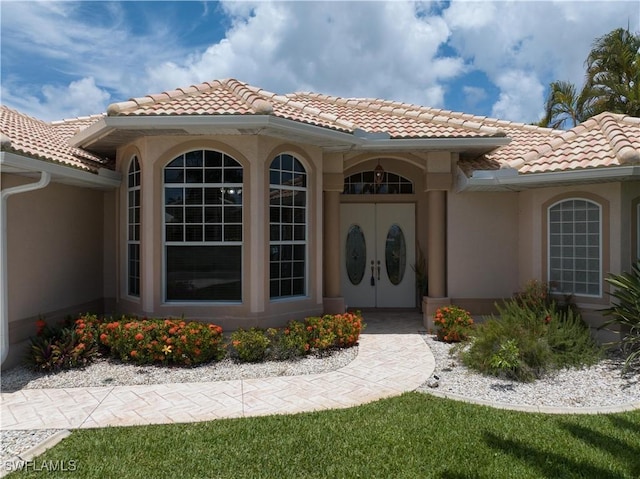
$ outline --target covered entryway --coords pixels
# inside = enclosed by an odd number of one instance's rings
[[[411,203],[347,203],[341,205],[341,281],[345,304],[350,308],[410,308],[416,306],[415,274],[413,268],[415,261],[415,205]]]

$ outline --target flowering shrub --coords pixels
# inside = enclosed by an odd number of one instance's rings
[[[447,342],[457,342],[467,340],[473,327],[474,322],[469,313],[465,310],[456,306],[446,306],[438,309],[434,315],[434,322],[437,329],[436,333],[439,340]]]
[[[166,364],[192,365],[219,359],[223,355],[222,342],[222,330],[218,325],[195,322],[187,322],[177,319],[141,319],[123,316],[120,320],[103,323],[100,328],[100,343],[108,348],[112,356],[118,357],[122,360],[143,364],[161,363]]]
[[[222,330],[218,325],[195,322],[188,322],[178,319],[151,319],[126,316],[114,320],[100,319],[96,315],[84,314],[74,321],[70,320],[67,328],[53,328],[40,318],[36,324],[38,336],[32,340],[31,362],[37,369],[50,370],[80,366],[88,363],[101,352],[125,361],[141,364],[194,365],[220,359],[224,356],[226,346],[231,357],[244,362],[253,362],[267,359],[282,360],[300,357],[312,351],[324,351],[335,348],[346,348],[356,345],[364,325],[360,313],[347,313],[307,318],[303,321],[291,321],[283,328],[239,330],[232,334],[228,346],[223,343]]]
[[[331,349],[352,347],[356,344],[364,325],[360,313],[346,313],[335,315],[326,315],[319,317],[309,317],[302,321],[291,321],[283,328],[270,328],[266,330],[252,328],[248,330],[240,329],[232,333],[228,349],[231,357],[242,362],[255,362],[265,360],[282,360],[300,357],[313,351],[324,352]]]
[[[342,348],[346,348],[354,346],[358,341],[360,334],[364,327],[360,313],[348,313],[332,315],[329,320],[334,332],[336,336],[335,341],[335,346]]]
[[[521,292],[515,295],[514,300],[521,306],[526,309],[536,311],[544,311],[550,307],[552,300],[550,293],[549,285],[544,282],[536,280],[530,280],[525,285],[524,291]]]
[[[333,329],[331,321],[331,316],[327,315],[320,317],[309,317],[304,319],[304,324],[307,331],[308,343],[311,349],[315,349],[319,351],[327,350],[335,346],[336,335]]]

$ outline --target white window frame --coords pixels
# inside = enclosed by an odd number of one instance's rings
[[[127,260],[126,291],[127,296],[133,298],[140,299],[141,287],[141,236],[142,232],[141,227],[141,217],[142,213],[141,204],[142,195],[141,186],[141,170],[138,158],[135,154],[131,159],[127,171],[127,247],[126,256]],[[131,246],[137,246],[138,254],[137,262],[138,266],[138,273],[137,277],[131,275],[131,254],[130,250]],[[132,292],[131,283],[134,278],[137,282],[137,294]],[[132,205],[131,196],[137,193],[138,197],[138,203]],[[138,215],[138,222],[132,221],[132,213],[135,218],[136,210]],[[132,239],[132,227],[134,232]],[[133,186],[131,184],[133,178]],[[137,235],[135,233],[137,227]]]
[[[558,246],[562,248],[563,244],[557,245],[552,245],[552,234],[551,210],[561,204],[576,201],[584,202],[597,207],[598,215],[598,294],[580,293],[573,291],[568,291],[561,289],[554,290],[552,286],[552,291],[561,294],[570,294],[577,297],[596,298],[602,298],[603,292],[603,206],[597,202],[583,197],[568,197],[555,202],[547,207],[546,215],[547,227],[547,281],[551,286],[557,281],[552,279],[552,257],[551,252],[552,246]],[[560,268],[560,274],[564,271],[569,270],[568,268]],[[584,272],[587,274],[595,272],[588,269]],[[575,289],[576,282],[574,277],[572,289]],[[577,244],[573,243],[569,246],[575,248]],[[594,283],[586,281],[587,286]],[[589,235],[588,230],[583,234]],[[587,255],[585,261],[590,260]],[[588,237],[585,246],[588,246]],[[570,271],[576,272],[575,268]],[[573,224],[575,230],[575,219]],[[572,258],[576,259],[574,254]]]
[[[208,306],[241,305],[244,301],[244,267],[245,207],[244,198],[241,204],[242,208],[241,223],[242,241],[167,241],[166,234],[166,194],[167,188],[179,188],[200,187],[204,190],[208,188],[219,188],[223,190],[227,188],[238,188],[241,195],[244,188],[244,178],[245,168],[238,160],[222,151],[206,148],[200,149],[191,149],[171,159],[162,169],[162,255],[162,292],[163,304],[175,305]],[[167,299],[167,264],[167,246],[199,246],[203,247],[212,246],[236,246],[240,248],[240,272],[241,292],[239,300],[201,300]],[[210,151],[222,154],[224,171],[224,158],[227,157],[235,161],[243,171],[243,183],[206,183],[203,176],[203,183],[192,183],[184,181],[180,183],[165,183],[165,171],[170,163],[182,156],[186,162],[186,155],[195,151],[205,152]],[[201,206],[205,206],[203,193],[203,202]],[[203,228],[205,223],[203,218]]]
[[[305,207],[304,240],[295,240],[295,228],[292,232],[294,239],[290,240],[271,240],[271,207],[270,198],[268,201],[269,214],[268,229],[269,241],[268,274],[268,293],[270,302],[281,302],[301,299],[309,297],[309,202],[310,197],[309,190],[309,176],[308,169],[304,162],[294,154],[286,153],[281,153],[273,158],[269,164],[268,175],[269,173],[269,186],[268,193],[270,196],[271,190],[276,189],[287,191],[303,191],[305,194]],[[304,246],[304,290],[302,294],[292,294],[284,296],[271,296],[271,259],[270,254],[271,250],[271,246],[288,246]],[[272,170],[271,166],[278,157],[282,160],[282,156],[291,156],[294,162],[298,161],[304,170],[305,182],[304,187],[271,183],[270,175]],[[282,221],[278,224],[282,225]],[[280,171],[283,171],[281,166]]]

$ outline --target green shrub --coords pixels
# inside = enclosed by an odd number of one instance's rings
[[[620,327],[622,336],[620,346],[626,356],[625,371],[635,361],[640,359],[640,259],[632,267],[631,273],[625,272],[620,275],[611,274],[605,280],[616,289],[610,294],[615,300],[610,308],[604,310],[604,314],[612,318],[605,323],[604,327],[608,327],[614,324]]]
[[[440,341],[451,342],[457,342],[467,340],[473,328],[474,322],[469,312],[456,306],[446,306],[438,309],[434,315],[434,321],[436,328],[436,335]]]
[[[112,356],[138,364],[151,364],[156,363],[182,365],[193,365],[220,359],[223,355],[222,338],[222,330],[218,325],[201,323],[195,321],[187,322],[177,319],[141,319],[123,316],[120,320],[102,323],[100,327],[100,341],[109,351]]]
[[[267,355],[269,359],[278,360],[285,360],[297,358],[305,355],[309,350],[308,335],[305,327],[303,323],[298,321],[290,321],[285,328],[271,328],[267,330],[267,336],[270,342]]]
[[[595,363],[601,357],[601,350],[592,339],[588,328],[577,313],[571,309],[561,310],[552,300],[547,307],[540,297],[535,301],[524,300],[519,296],[497,307],[499,315],[488,318],[476,327],[470,346],[461,352],[462,361],[468,366],[483,373],[523,381],[532,381],[551,370],[571,366],[578,367]]]
[[[266,357],[270,341],[266,334],[265,330],[254,328],[248,330],[242,329],[235,330],[231,335],[231,344],[229,351],[231,357],[242,362],[258,362],[263,361]]]
[[[546,330],[546,339],[553,354],[553,364],[554,368],[573,367],[581,367],[595,364],[602,356],[603,351],[595,342],[592,337],[589,328],[583,320],[578,312],[570,308],[565,310],[560,309],[560,314],[556,314],[554,318],[550,321]]]

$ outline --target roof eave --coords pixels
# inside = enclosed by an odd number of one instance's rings
[[[3,173],[14,174],[29,176],[43,171],[50,173],[54,182],[97,189],[113,189],[120,186],[122,179],[121,174],[112,170],[104,168],[99,168],[96,173],[51,161],[43,160],[21,155],[14,152],[0,151],[0,163]]]
[[[508,144],[512,139],[502,136],[472,137],[420,138],[396,139],[360,136],[353,133],[269,115],[173,115],[171,116],[118,116],[102,118],[70,139],[71,146],[90,150],[98,146],[100,141],[118,130],[146,130],[151,134],[156,130],[178,129],[190,134],[199,135],[207,133],[207,128],[220,128],[237,130],[238,133],[252,132],[287,136],[292,134],[331,151],[348,150],[367,151],[430,150],[443,150],[488,152],[498,147]]]
[[[474,151],[486,153],[511,142],[511,138],[502,136],[495,137],[453,137],[392,139],[376,140],[367,140],[362,144],[358,146],[354,149],[372,151],[425,150]]]
[[[548,186],[557,186],[571,184],[637,180],[640,180],[640,165],[627,165],[623,166],[608,167],[577,170],[524,174],[517,174],[516,170],[509,169],[495,170],[484,170],[478,171],[478,177],[467,177],[461,173],[458,178],[458,184],[457,191],[517,191]]]

